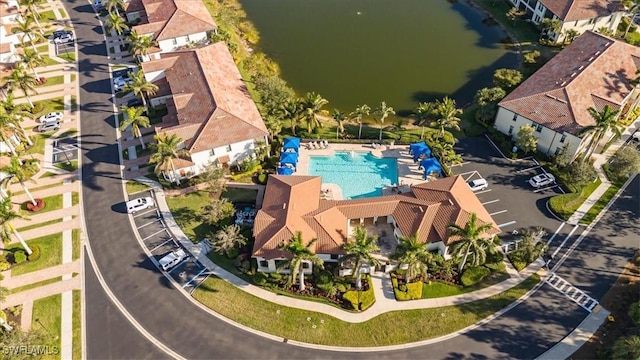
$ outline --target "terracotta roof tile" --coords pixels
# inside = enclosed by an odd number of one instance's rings
[[[640,51],[637,47],[588,31],[582,35],[547,63],[500,102],[499,106],[514,112],[556,131],[577,134],[581,128],[594,124],[594,120],[587,111],[588,107],[600,108],[607,104],[615,109],[622,107],[627,96],[633,88],[629,81],[635,78]]]
[[[542,4],[559,18],[564,21],[573,21],[589,19],[611,15],[614,11],[622,11],[622,7],[621,2],[614,2],[607,0],[539,0]]]
[[[184,0],[141,0],[142,7],[144,8],[146,16],[141,17],[142,24],[135,26],[134,29],[140,34],[146,34],[153,33],[155,40],[164,40],[192,34],[216,30],[217,27],[206,6],[202,1]],[[127,12],[135,12],[140,11],[139,6],[136,2],[127,7]]]
[[[144,6],[142,0],[130,0],[126,2],[125,1],[125,6],[124,8],[126,13],[137,12],[142,11],[144,10]]]

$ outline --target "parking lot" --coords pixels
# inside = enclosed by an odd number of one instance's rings
[[[78,159],[78,153],[77,140],[74,136],[74,138],[66,138],[58,140],[54,140],[52,144],[52,163],[54,164],[64,162],[70,162]]]
[[[166,255],[181,248],[179,244],[168,230],[157,208],[155,206],[127,215],[132,216],[135,226],[140,239],[152,255],[152,260],[160,272],[159,260]],[[187,253],[190,256],[166,272],[179,284],[188,291],[192,292],[208,275],[207,269],[199,262],[192,257]],[[151,197],[155,200],[155,194],[151,191],[145,191],[128,196],[130,200],[140,198]]]
[[[505,241],[514,239],[514,230],[519,231],[526,229],[532,230],[540,226],[549,234],[554,234],[560,227],[561,222],[554,217],[547,208],[547,202],[553,196],[564,193],[562,189],[555,184],[534,188],[527,182],[534,176],[545,173],[544,169],[533,160],[526,160],[512,161],[504,158],[485,137],[476,137],[462,139],[456,146],[457,152],[462,155],[463,164],[454,166],[452,170],[454,174],[463,176],[467,181],[482,178],[486,179],[488,183],[487,189],[475,192],[478,197],[503,232],[500,236]]]

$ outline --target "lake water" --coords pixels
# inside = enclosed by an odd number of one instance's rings
[[[410,111],[421,101],[431,101],[446,95],[454,97],[460,105],[472,100],[477,89],[489,85],[495,68],[516,66],[516,56],[502,47],[499,41],[506,36],[498,27],[483,24],[483,13],[462,3],[451,3],[445,0],[241,0],[250,20],[254,22],[261,35],[260,48],[280,65],[283,77],[300,94],[314,90],[330,101],[327,109],[338,108],[348,113],[357,105],[365,103],[374,108],[383,100],[398,111]]]

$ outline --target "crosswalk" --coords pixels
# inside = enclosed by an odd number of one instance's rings
[[[592,312],[594,308],[598,305],[598,301],[591,297],[581,290],[571,284],[567,281],[562,278],[555,273],[551,273],[545,281],[549,285],[562,293],[570,299],[589,312]]]

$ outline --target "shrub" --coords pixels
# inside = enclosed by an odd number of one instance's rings
[[[484,267],[474,267],[466,270],[461,277],[461,281],[464,286],[470,286],[474,285],[479,282],[490,273],[490,270]]]
[[[278,281],[282,279],[282,275],[280,273],[274,272],[273,273],[269,273],[269,277],[274,280],[278,280]]]
[[[36,114],[42,112],[44,109],[44,105],[40,102],[36,102],[35,104],[34,102],[34,107],[31,109],[31,113],[34,114]]]
[[[630,307],[628,313],[630,317],[634,324],[639,325],[640,325],[640,302],[634,302]]]
[[[343,294],[343,299],[349,303],[353,309],[358,309],[362,311],[367,309],[372,306],[375,302],[375,297],[373,287],[369,286],[367,290],[362,291],[352,290],[348,291]],[[370,282],[370,275],[362,278]],[[361,306],[359,306],[358,302],[360,302]]]
[[[14,252],[14,261],[16,264],[20,264],[26,261],[27,260],[27,256],[25,252],[21,250]]]
[[[264,273],[262,272],[258,272],[252,276],[252,279],[255,285],[262,286],[264,286],[267,282],[267,275]]]
[[[495,271],[502,271],[505,269],[505,265],[504,262],[500,261],[501,262],[497,262],[485,263],[484,266],[489,269]]]
[[[394,289],[394,293],[396,300],[401,301],[420,299],[422,298],[423,282],[416,282],[398,285],[397,277],[394,273],[391,277],[392,283]]]
[[[0,310],[0,319],[1,317],[4,321],[5,322],[7,321],[7,317],[3,310]]]
[[[268,173],[259,173],[257,177],[257,182],[260,184],[265,184],[267,183]]]
[[[239,254],[239,250],[235,247],[228,250],[227,250],[225,254],[228,259],[233,259],[237,258]]]
[[[40,249],[39,246],[35,245],[30,245],[31,251],[32,249],[32,254],[28,256],[28,260],[31,261],[35,261],[39,259],[41,255]]]
[[[344,284],[340,283],[339,282],[336,286],[336,288],[338,292],[342,292],[342,293],[346,292],[346,288],[347,288]]]
[[[0,271],[4,271],[9,269],[11,266],[12,265],[8,262],[4,260],[0,260]]]

